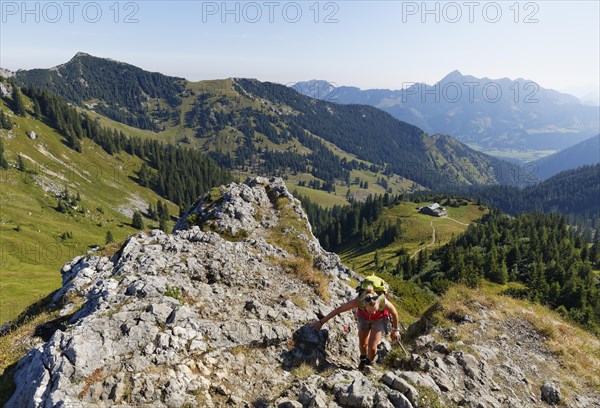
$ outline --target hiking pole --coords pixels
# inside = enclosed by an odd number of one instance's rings
[[[403,331],[404,332],[408,331],[407,330],[406,328],[400,320],[398,320],[398,324],[399,324]]]
[[[409,357],[410,359],[410,355],[409,354],[403,345],[403,343],[402,343],[400,338],[399,337],[398,341],[397,341],[400,346],[406,355],[408,359]]]

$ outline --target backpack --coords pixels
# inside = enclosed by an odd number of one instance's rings
[[[359,285],[356,289],[359,293],[366,289],[367,287],[372,286],[375,292],[381,294],[386,294],[389,288],[387,284],[383,279],[372,274],[361,281]]]

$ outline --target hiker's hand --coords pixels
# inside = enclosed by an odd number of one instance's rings
[[[392,331],[391,336],[392,341],[396,341],[400,339],[400,333],[397,331]]]
[[[312,328],[317,331],[321,330],[322,326],[321,322],[319,321],[316,322],[312,324],[311,325]]]

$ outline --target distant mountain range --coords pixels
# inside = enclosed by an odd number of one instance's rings
[[[533,163],[537,176],[542,180],[547,179],[563,171],[577,168],[584,165],[590,165],[600,163],[600,134],[593,137],[561,151],[552,155],[540,159]]]
[[[309,96],[343,104],[365,104],[377,107],[391,114],[396,118],[419,127],[430,134],[439,133],[449,134],[461,141],[481,150],[497,149],[536,150],[561,150],[597,134],[600,126],[600,113],[598,107],[584,104],[576,97],[541,87],[532,81],[519,78],[515,80],[504,78],[500,79],[478,78],[453,71],[436,84],[432,85],[414,83],[402,90],[377,89],[363,90],[355,87],[341,86],[318,80],[297,83],[293,87],[298,91]]]
[[[194,82],[149,72],[128,64],[79,52],[73,59],[57,67],[16,72],[13,80],[20,85],[44,88],[81,107],[132,127],[128,131],[147,137],[190,145],[207,152],[224,166],[248,174],[282,175],[294,183],[317,182],[331,192],[337,187],[337,194],[343,196],[355,191],[354,184],[375,185],[384,177],[383,185],[392,183],[392,176],[396,175],[425,187],[436,188],[447,185],[514,183],[515,166],[474,150],[448,136],[429,137],[420,128],[398,120],[387,113],[369,106],[348,106],[309,98],[286,86],[246,79]]]

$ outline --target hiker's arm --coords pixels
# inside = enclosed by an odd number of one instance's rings
[[[317,322],[312,325],[318,330],[328,321],[339,314],[353,309],[359,307],[359,301],[358,296],[352,300],[340,306],[332,311],[327,315]]]
[[[392,338],[399,336],[399,318],[398,313],[395,307],[390,301],[386,301],[386,310],[391,314],[392,318],[392,335],[391,333]]]

